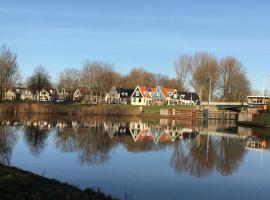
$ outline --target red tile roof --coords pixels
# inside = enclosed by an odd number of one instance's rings
[[[80,87],[78,88],[81,94],[84,95],[90,94],[90,89],[87,87]]]
[[[170,97],[170,93],[172,93],[176,90],[175,89],[169,88],[161,88],[161,90],[164,96],[166,97]]]
[[[155,88],[152,88],[144,86],[139,86],[139,88],[143,96],[143,97],[147,98],[151,98],[150,92],[151,93],[155,91]]]

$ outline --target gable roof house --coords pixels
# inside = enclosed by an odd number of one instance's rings
[[[90,95],[90,89],[87,87],[79,87],[73,94],[73,101],[80,101],[85,100],[87,95]]]
[[[132,92],[133,94],[134,89],[130,89],[120,88],[113,87],[106,95],[105,98],[105,102],[109,104],[130,104],[131,98]]]
[[[192,92],[180,91],[174,90],[173,94],[172,92],[168,101],[168,105],[199,105],[200,103],[200,98],[198,94],[194,92]]]
[[[97,104],[98,104],[102,102],[103,102],[102,96],[98,95],[90,90],[90,88],[86,87],[79,87],[73,94],[73,101],[80,101],[84,103]]]
[[[23,93],[26,89],[22,87],[11,87],[13,88],[9,88],[4,94],[4,99],[7,100],[21,100],[22,95]]]
[[[178,91],[178,93],[181,98],[181,104],[184,105],[199,105],[200,103],[200,98],[198,94],[194,92],[188,92]]]
[[[9,88],[4,94],[4,99],[6,100],[10,100],[8,101],[12,100],[10,101],[15,100],[16,100],[16,92],[13,88]]]
[[[181,97],[178,91],[176,90],[174,90],[171,94],[168,101],[167,102],[168,105],[181,105]]]
[[[159,86],[158,85],[152,95],[152,100],[153,100],[152,104],[157,105],[162,105],[167,104],[170,98],[170,96],[175,90],[176,89],[168,88],[164,88]]]
[[[62,101],[66,101],[70,100],[70,96],[68,92],[67,92],[65,88],[60,88],[62,89],[58,89],[57,92],[57,100],[55,101],[61,102]]]
[[[131,96],[131,105],[152,105],[152,94],[154,93],[155,89],[156,88],[152,88],[143,86],[137,86],[133,92]]]
[[[33,94],[31,90],[30,92],[30,90],[25,88],[25,90],[24,88],[21,92],[21,97],[20,97],[22,101],[33,100]]]
[[[38,93],[36,99],[37,97],[37,101],[48,102],[46,101],[51,101],[51,97],[49,91],[45,89],[43,89],[39,92]]]

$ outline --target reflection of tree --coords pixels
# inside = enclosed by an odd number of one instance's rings
[[[109,136],[104,130],[104,129],[100,127],[98,128],[91,128],[86,131],[82,131],[78,132],[77,137],[77,148],[80,154],[79,158],[81,162],[81,164],[93,165],[94,164],[96,165],[103,164],[109,160],[109,153],[113,147],[114,145],[113,141]]]
[[[43,128],[36,126],[30,125],[32,126],[25,126],[24,129],[24,136],[26,141],[30,148],[31,153],[35,156],[38,156],[46,146],[45,142],[48,136],[48,132],[49,130],[45,128]]]
[[[77,130],[75,129],[70,128],[66,128],[62,130],[64,131],[60,131],[58,130],[56,134],[56,144],[57,148],[58,148],[64,152],[72,152],[76,151],[77,139]]]
[[[233,172],[233,170],[237,168],[242,160],[243,156],[245,153],[245,145],[244,141],[239,140],[231,138],[223,138],[223,137],[216,139],[210,136],[204,135],[199,135],[196,139],[191,141],[187,146],[183,145],[188,143],[185,141],[180,141],[175,144],[175,150],[172,156],[171,160],[171,164],[175,169],[176,173],[177,172],[187,173],[193,176],[200,176],[198,177],[208,176],[213,170],[217,170],[223,174],[223,175],[227,175]]]
[[[8,165],[10,164],[11,157],[14,146],[16,142],[17,138],[12,128],[10,127],[4,126],[0,126],[0,163]]]
[[[218,154],[217,170],[222,171],[220,172],[224,175],[230,175],[233,171],[239,167],[239,165],[243,158],[244,153],[245,155],[245,150],[244,145],[245,147],[245,141],[241,140],[238,140],[230,138],[222,138],[220,142],[220,148]]]

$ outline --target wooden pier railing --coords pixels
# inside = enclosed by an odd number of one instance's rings
[[[190,110],[172,109],[161,109],[160,111],[160,115],[166,117],[170,117],[186,119],[202,119],[204,118],[203,111],[201,110]],[[230,111],[208,111],[207,119],[220,119],[233,120],[237,120],[237,117],[238,113]]]

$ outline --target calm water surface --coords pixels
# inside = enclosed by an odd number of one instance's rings
[[[116,197],[123,198],[125,192],[131,194],[134,199],[237,199],[269,199],[270,174],[270,153],[268,149],[268,138],[269,134],[267,130],[258,130],[238,127],[232,122],[210,121],[207,125],[199,121],[179,121],[163,119],[159,120],[132,118],[106,118],[94,117],[70,119],[61,117],[36,116],[32,117],[21,117],[16,119],[1,117],[0,138],[0,162],[39,174],[78,186],[82,188],[97,188]],[[265,150],[246,148],[247,141],[250,137],[266,141],[267,146]]]

